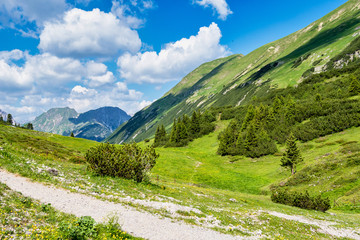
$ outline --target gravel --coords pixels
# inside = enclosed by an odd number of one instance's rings
[[[63,212],[73,214],[78,217],[83,216],[90,216],[98,222],[106,221],[109,216],[117,215],[123,230],[134,236],[152,240],[186,240],[190,239],[203,240],[211,240],[253,239],[257,239],[257,236],[249,237],[234,236],[220,233],[212,230],[176,221],[151,214],[146,212],[142,212],[130,207],[115,203],[104,201],[82,194],[69,192],[69,191],[51,186],[46,186],[40,183],[32,182],[25,178],[9,173],[4,170],[0,169],[0,182],[2,182],[12,189],[21,193],[26,196],[36,199],[43,203],[49,203],[58,210]]]

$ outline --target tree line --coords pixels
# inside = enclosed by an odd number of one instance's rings
[[[216,119],[215,114],[209,111],[206,111],[202,113],[199,111],[194,111],[190,117],[186,114],[179,118],[175,118],[169,135],[163,125],[159,125],[156,130],[154,142],[154,147],[158,147],[162,146],[169,147],[180,147],[185,146],[191,141],[202,136],[206,135],[215,130],[215,126],[214,122]]]

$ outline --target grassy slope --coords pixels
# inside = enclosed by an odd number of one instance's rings
[[[235,55],[204,64],[185,77],[182,81],[160,99],[147,108],[139,112],[126,124],[118,128],[107,140],[114,144],[123,141],[140,141],[152,137],[158,124],[171,125],[174,117],[178,117],[185,113],[189,113],[198,108],[206,108],[212,106],[234,105],[247,103],[255,95],[265,94],[269,87],[284,87],[297,84],[302,78],[302,74],[313,66],[314,62],[322,60],[318,65],[323,65],[340,52],[354,39],[353,34],[357,32],[360,23],[359,10],[360,3],[356,0],[350,0],[342,6],[305,28],[277,41],[265,45],[245,56]],[[295,68],[291,68],[297,59],[306,56],[310,54],[308,58]]]
[[[343,197],[344,192],[328,192],[331,199],[336,199],[341,206],[331,212],[335,212],[337,216],[275,204],[270,201],[269,196],[264,195],[272,184],[288,180],[290,172],[279,167],[280,156],[270,156],[256,159],[233,157],[223,157],[216,155],[217,144],[217,135],[229,122],[218,122],[218,128],[216,132],[190,143],[189,147],[179,148],[159,148],[160,157],[150,176],[150,184],[140,184],[127,180],[96,176],[86,170],[86,165],[72,162],[72,154],[81,155],[90,147],[98,144],[90,141],[31,131],[0,125],[0,166],[12,172],[18,173],[36,180],[50,183],[74,191],[79,191],[105,200],[120,201],[135,207],[162,215],[213,228],[219,231],[246,236],[260,230],[269,237],[284,237],[290,239],[330,239],[331,236],[315,231],[317,227],[278,218],[268,214],[267,211],[276,211],[292,215],[302,215],[307,217],[337,222],[336,226],[349,227],[357,227],[360,223],[360,219],[355,207],[349,214],[348,197],[357,199],[356,183],[342,182],[343,189],[354,190],[354,194]],[[339,158],[346,157],[348,153],[343,153],[337,149],[342,148],[341,144],[354,140],[360,132],[360,128],[353,128],[342,133],[336,134],[300,145],[306,161],[298,168],[314,167],[320,157],[336,151]],[[178,211],[174,214],[164,209],[157,209],[138,203],[128,203],[127,196],[143,201],[158,202],[169,202],[199,209],[202,213],[197,213],[193,211]],[[332,184],[332,180],[328,181],[322,181],[314,188],[309,187],[311,193],[318,192],[319,189],[326,189]],[[48,167],[56,168],[61,171],[59,177],[52,176],[41,170]],[[339,165],[335,178],[346,177],[346,170]],[[322,179],[335,174],[330,171],[324,171]],[[51,154],[46,155],[41,152],[52,147]],[[300,184],[291,187],[301,189],[306,188]],[[28,140],[24,141],[16,136],[27,136]],[[317,183],[317,179],[308,183],[313,184]],[[42,145],[35,144],[43,139]],[[354,172],[360,167],[352,167]],[[27,151],[30,146],[33,151]],[[228,200],[234,198],[236,202]],[[70,150],[64,152],[60,149]],[[53,145],[60,147],[55,149]]]

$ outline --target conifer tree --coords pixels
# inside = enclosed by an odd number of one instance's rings
[[[356,95],[360,93],[360,83],[358,79],[353,75],[351,76],[351,80],[349,88],[349,92],[351,96],[352,96]]]
[[[11,114],[8,114],[7,117],[7,123],[11,125],[13,124],[13,119]]]
[[[273,107],[273,112],[276,114],[278,114],[280,111],[282,107],[282,101],[278,98],[280,97],[276,96],[273,102],[272,109]]]
[[[255,114],[255,110],[253,105],[249,105],[248,109],[247,110],[247,114],[246,112],[245,118],[241,127],[241,131],[243,131],[247,128],[249,124],[254,118]]]
[[[175,118],[173,124],[172,129],[170,135],[170,142],[172,143],[176,143],[177,141],[177,122]]]
[[[155,134],[154,145],[154,147],[162,146],[166,144],[167,140],[166,131],[164,125],[160,125],[162,126],[158,126]]]
[[[3,116],[1,114],[0,117],[0,122],[4,122]]]
[[[199,113],[195,111],[194,111],[191,118],[191,122],[189,128],[189,133],[194,137],[198,136],[200,132],[200,113]]]
[[[74,133],[72,132],[71,131],[70,137],[74,137]]]
[[[296,168],[297,164],[303,161],[303,159],[298,148],[296,143],[296,139],[292,133],[291,133],[286,142],[286,150],[281,159],[281,166],[290,168],[291,170],[292,175],[294,175],[296,172]]]

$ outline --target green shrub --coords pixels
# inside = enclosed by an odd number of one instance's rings
[[[273,202],[282,204],[301,208],[305,209],[321,211],[323,212],[327,211],[330,207],[330,200],[327,198],[322,198],[321,195],[314,196],[310,196],[307,190],[305,193],[297,192],[289,192],[285,190],[280,189],[276,189],[272,191],[271,199]]]
[[[159,155],[155,153],[155,149],[152,146],[142,149],[134,143],[117,146],[106,143],[92,148],[88,150],[85,156],[86,159],[89,164],[89,168],[97,174],[115,177],[120,177],[128,179],[132,179],[138,182],[142,182],[146,178],[147,174],[154,166]]]
[[[66,239],[79,240],[86,240],[92,237],[96,237],[98,233],[97,233],[95,224],[96,224],[95,220],[89,216],[83,216],[73,223],[64,222],[60,224],[60,230],[63,236],[62,237]]]

